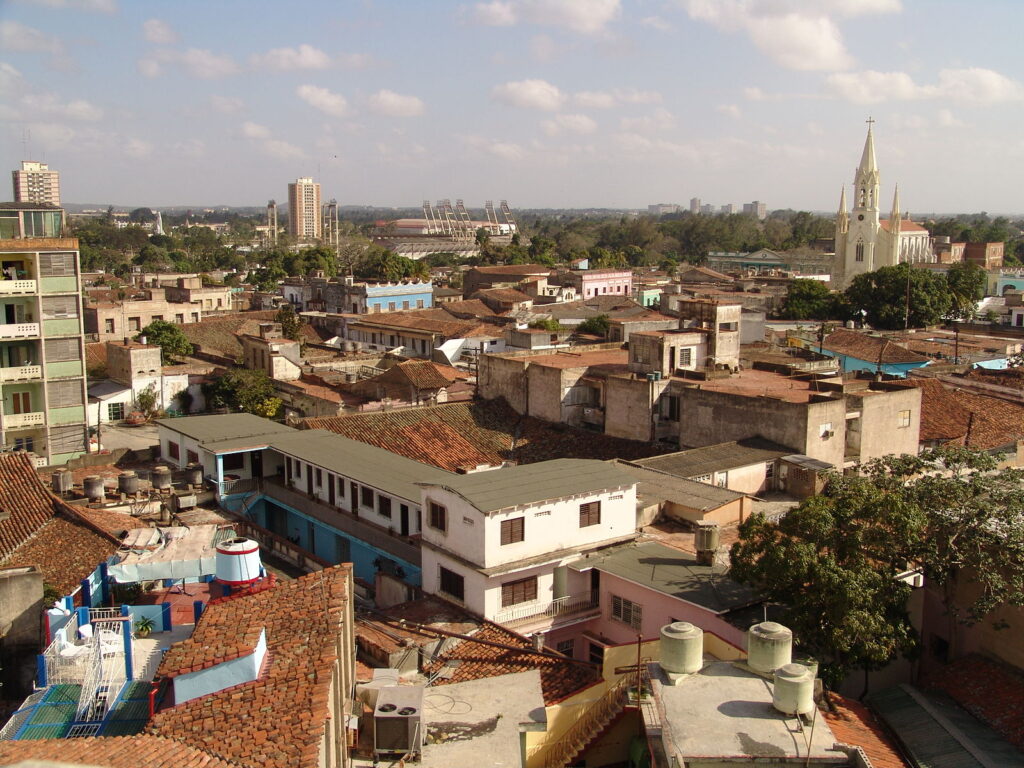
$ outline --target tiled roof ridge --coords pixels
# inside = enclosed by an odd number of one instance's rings
[[[267,577],[252,585],[236,590],[234,588],[230,594],[220,596],[211,600],[206,604],[209,606],[216,605],[246,597],[274,588],[276,585],[276,573],[270,572]]]

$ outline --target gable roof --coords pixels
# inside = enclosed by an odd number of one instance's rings
[[[183,333],[191,343],[200,347],[203,351],[217,353],[233,358],[243,355],[243,349],[237,337],[239,333],[259,334],[259,323],[273,321],[277,310],[264,310],[207,317],[196,323],[187,323],[180,326]]]
[[[458,380],[468,378],[465,374],[452,367],[425,360],[416,359],[401,362],[393,366],[383,373],[373,377],[370,381],[410,384],[419,390],[444,388]]]
[[[229,652],[240,627],[266,630],[267,655],[258,679],[196,698],[156,713],[147,730],[150,734],[162,736],[193,746],[221,760],[255,768],[311,768],[316,767],[330,709],[331,670],[337,659],[336,649],[350,606],[351,564],[342,564],[266,588],[210,601],[190,638],[171,648],[161,663],[157,675],[175,675],[185,663],[188,668],[219,663]]]
[[[723,282],[735,282],[734,278],[722,273],[706,267],[695,266],[678,272],[678,278],[679,282],[688,282],[687,278],[701,282],[707,279]]]
[[[46,761],[46,765],[56,765],[51,761],[58,760],[60,765],[104,766],[111,768],[237,768],[236,764],[215,757],[197,748],[163,737],[142,734],[133,736],[117,736],[97,738],[44,739],[36,740],[0,740],[0,763],[7,765],[24,761]]]
[[[823,348],[839,354],[876,364],[929,363],[928,357],[914,352],[888,339],[845,329],[837,329],[827,336],[822,343]]]
[[[722,471],[772,461],[793,452],[789,449],[762,438],[751,438],[743,440],[717,444],[639,460],[636,464],[680,477],[687,478],[709,474],[715,471]]]
[[[939,380],[928,378],[909,378],[905,384],[922,390],[920,440],[945,442],[983,450],[988,450],[1005,446],[1024,438],[1024,405],[997,398],[948,387]]]
[[[927,232],[927,229],[921,225],[907,219],[901,218],[899,221],[899,230],[902,232],[912,233],[923,232]],[[891,219],[884,219],[879,222],[881,228],[887,232],[891,232],[893,228]]]

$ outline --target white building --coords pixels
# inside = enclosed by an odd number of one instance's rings
[[[321,199],[320,183],[315,183],[311,177],[303,177],[288,185],[289,212],[288,229],[288,234],[300,241],[316,240],[321,238],[322,234]]]
[[[60,207],[60,195],[59,172],[48,168],[48,164],[32,161],[22,161],[20,170],[12,171],[14,202],[35,203],[44,203]]]
[[[166,372],[161,363],[161,351],[158,346],[129,341],[125,342],[107,342],[107,359],[108,379],[91,382],[88,388],[89,402],[87,417],[89,426],[121,421],[134,411],[139,410],[138,400],[141,393],[147,391],[154,395],[154,407],[162,411],[179,409],[178,395],[189,388],[189,375],[184,372]],[[201,396],[197,386],[193,398]]]

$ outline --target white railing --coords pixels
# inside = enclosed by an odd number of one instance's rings
[[[553,618],[593,610],[599,607],[598,594],[595,590],[557,598],[548,603],[531,603],[512,606],[501,610],[495,615],[494,622],[502,624],[512,624],[533,619],[542,616]]]
[[[0,382],[37,379],[42,377],[42,366],[37,365],[21,366],[0,368]],[[1,329],[6,326],[0,326]]]
[[[36,293],[36,280],[0,280],[0,294],[13,294]]]
[[[40,323],[18,323],[12,324],[8,323],[0,324],[0,339],[30,338],[35,337],[40,335]]]
[[[5,429],[24,427],[40,426],[45,424],[45,412],[30,412],[32,413],[14,414],[4,414],[2,418],[2,422]]]

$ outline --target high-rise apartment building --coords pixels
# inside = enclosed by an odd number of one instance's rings
[[[314,182],[311,177],[298,178],[295,183],[288,184],[289,210],[289,222],[288,231],[291,236],[301,241],[321,239],[322,235],[321,205],[320,184]]]
[[[23,450],[37,454],[40,465],[61,464],[87,451],[86,384],[78,239],[63,237],[64,213],[59,207],[29,203],[0,203],[0,450]]]
[[[31,203],[44,203],[60,207],[60,195],[59,172],[49,169],[47,164],[33,161],[22,161],[20,170],[12,171],[14,202]]]
[[[690,201],[690,213],[696,215],[701,212],[702,203],[701,199],[697,197],[693,197]]]

